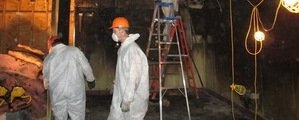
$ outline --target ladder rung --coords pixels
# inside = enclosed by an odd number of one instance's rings
[[[176,22],[177,19],[181,19],[180,18],[179,16],[169,16],[171,17],[166,17],[158,19],[159,18],[155,18],[154,21],[154,22],[157,21],[164,23],[172,23]]]
[[[160,35],[161,36],[168,36],[170,34],[163,34],[154,33],[151,35],[158,36]]]
[[[169,7],[174,6],[174,3],[172,2],[160,2],[159,5],[161,7]]]
[[[183,57],[187,57],[189,55],[183,54],[181,55],[177,54],[169,54],[166,56],[173,57],[178,57],[182,56]]]
[[[160,89],[165,90],[171,90],[176,89],[179,90],[184,88],[176,87],[163,87]],[[188,88],[187,87],[187,89],[188,89]]]
[[[160,42],[160,44],[179,44],[176,42]]]
[[[156,17],[155,21],[157,21],[161,23],[175,23],[176,20],[174,19],[175,20],[163,18],[157,19]]]
[[[182,62],[178,61],[170,61],[166,62],[161,62],[161,64],[180,64]]]
[[[175,17],[167,17],[161,18],[165,20],[173,21],[177,20],[178,17],[174,16]]]
[[[169,61],[167,62],[160,62],[162,64],[180,64],[180,61]],[[157,64],[158,64],[160,63],[156,61],[157,62],[149,62],[150,65]]]
[[[149,50],[159,50],[159,48],[149,48]],[[163,50],[167,50],[169,49],[163,48],[160,49]]]

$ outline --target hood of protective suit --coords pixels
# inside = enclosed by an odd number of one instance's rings
[[[140,36],[141,35],[137,33],[135,34],[129,34],[129,35],[128,39],[127,37],[125,41],[121,43],[122,46],[126,46],[131,43],[138,39]]]

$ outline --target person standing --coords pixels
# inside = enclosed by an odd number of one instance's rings
[[[120,42],[121,45],[118,51],[118,55],[116,68],[115,81],[114,80],[112,103],[110,108],[110,112],[107,120],[143,120],[147,111],[148,107],[149,91],[149,81],[148,66],[147,57],[135,41],[141,36],[138,33],[134,34],[129,34],[128,29],[129,31],[129,24],[128,20],[124,17],[117,17],[113,20],[111,28],[113,31],[112,35],[112,39],[116,42]]]
[[[85,78],[90,89],[95,88],[95,78],[92,70],[90,65],[88,61],[84,55],[78,48],[69,46],[63,44],[62,39],[56,36],[52,36],[52,37],[48,39],[48,47],[49,53],[44,60],[43,65],[44,88],[49,90],[48,91],[50,99],[52,109],[55,120],[66,120],[70,118],[72,120],[84,120],[85,118],[86,101],[85,84]]]

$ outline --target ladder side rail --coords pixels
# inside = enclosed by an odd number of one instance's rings
[[[153,16],[150,29],[148,41],[146,52],[146,56],[149,56],[149,52],[151,47],[152,38],[154,27],[156,22],[156,18],[155,17],[157,16],[157,12],[159,8],[159,5],[155,5],[154,12],[153,11]]]
[[[160,9],[156,12],[158,13],[157,17],[158,21],[157,20],[158,24],[158,29],[157,27],[158,31],[157,29],[158,33],[157,32],[158,36],[158,60],[159,64],[158,62],[159,72],[159,106],[160,116],[160,120],[163,120],[163,115],[162,96],[163,92],[162,94],[162,73],[161,69],[162,71],[161,67],[162,69],[161,58],[162,60],[161,55],[161,30],[160,26],[161,28],[160,24],[161,26],[160,15]],[[158,5],[159,7],[157,8],[162,8],[160,7],[162,6]]]
[[[163,52],[162,54],[162,48],[161,48],[162,46],[161,41],[162,43],[161,36],[162,36],[161,33],[161,24],[167,22],[162,20],[161,19],[160,10],[158,12],[158,29],[157,27],[158,31],[158,44],[159,50],[158,54],[159,58],[159,100],[160,116],[160,120],[163,120],[163,105],[162,107],[163,101],[163,97],[166,91],[163,94],[163,87],[165,82],[165,78],[164,80],[163,76],[166,66],[166,64],[162,64],[167,60],[167,56],[162,56]],[[165,44],[163,48],[165,51],[165,47],[166,45],[166,53],[168,54],[170,46],[170,45]],[[159,4],[160,9],[162,7],[164,7],[162,1],[161,4]]]
[[[167,57],[169,53],[170,49],[172,45],[171,43],[173,42],[173,37],[175,33],[175,29],[176,29],[174,25],[171,25],[169,29],[169,34],[168,32],[169,35],[167,41],[167,42],[171,44],[165,44],[165,46],[162,55],[163,53],[163,61],[166,61],[168,57]]]
[[[184,57],[183,61],[185,66],[184,68],[186,69],[186,73],[188,77],[189,85],[193,90],[196,97],[198,97],[198,93],[197,86],[195,80],[194,73],[192,67],[192,63],[191,59],[190,52],[189,44],[187,43],[185,31],[183,23],[181,19],[182,18],[179,18],[178,23],[178,27],[180,31],[180,39],[181,45],[183,49],[182,48],[183,53],[187,55],[187,57]]]
[[[186,101],[186,106],[187,108],[186,107],[188,114],[188,116],[189,120],[191,120],[190,110],[188,96],[186,85],[185,74],[183,66],[182,58],[181,54],[182,55],[180,47],[180,42],[178,33],[178,29],[176,28],[176,34],[177,42],[178,54],[180,55],[179,60],[180,58],[180,64],[182,79],[184,90],[184,94],[185,92],[184,96]],[[176,27],[178,26],[174,26]]]

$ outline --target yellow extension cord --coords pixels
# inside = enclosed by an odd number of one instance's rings
[[[256,5],[253,4],[249,1],[251,0],[247,0],[249,4],[253,7],[251,14],[251,16],[248,31],[246,35],[246,37],[244,41],[246,51],[251,55],[254,55],[254,90],[255,96],[257,93],[257,55],[261,52],[262,48],[262,42],[260,42],[259,49],[257,49],[258,45],[257,46],[257,41],[254,42],[254,52],[251,52],[248,48],[248,36],[251,30],[252,25],[253,23],[253,31],[257,31],[261,28],[259,26],[260,24],[264,31],[269,31],[273,29],[276,23],[277,18],[279,9],[281,6],[282,0],[279,1],[278,6],[276,9],[275,15],[273,21],[273,23],[269,29],[265,28],[263,24],[259,14],[258,7],[264,0],[262,0]],[[236,89],[233,89],[235,84],[235,79],[234,74],[235,76],[234,69],[235,69],[234,62],[234,35],[233,30],[232,11],[232,0],[229,0],[230,27],[231,33],[231,51],[232,56],[231,60],[232,74],[232,85],[229,87],[233,88],[231,90],[231,100],[232,114],[233,120],[235,120],[234,105],[234,90]],[[257,109],[258,111],[257,99],[255,99],[255,113],[254,120],[257,120]],[[241,95],[243,94],[237,93]]]

